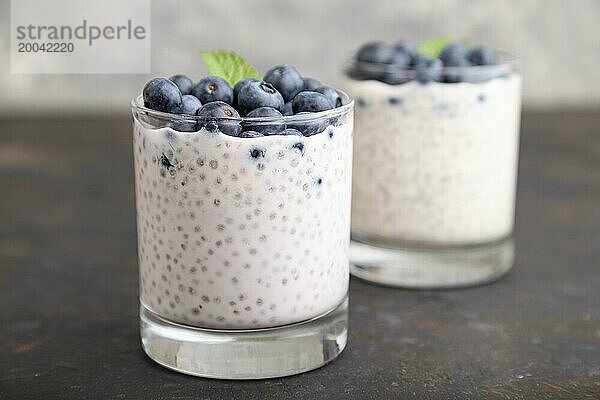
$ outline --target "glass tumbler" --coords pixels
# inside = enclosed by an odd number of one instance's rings
[[[351,271],[355,276],[382,284],[411,288],[442,288],[474,285],[494,280],[512,268],[514,253],[513,233],[521,103],[521,77],[515,60],[504,53],[496,65],[442,69],[439,81],[428,81],[418,76],[415,70],[385,65],[352,61],[346,70],[343,87],[356,101],[352,214]]]
[[[223,379],[249,379],[285,376],[314,369],[334,359],[345,348],[347,336],[347,307],[353,119],[353,101],[343,93],[344,105],[333,110],[282,118],[208,118],[167,114],[144,108],[141,96],[132,101],[140,288],[141,343],[149,357],[166,367],[188,374]],[[235,136],[241,129],[264,130],[283,124],[305,132],[305,136],[279,135],[249,138]]]

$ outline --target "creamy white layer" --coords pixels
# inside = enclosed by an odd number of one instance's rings
[[[204,130],[192,133],[177,132],[169,128],[149,129],[134,119],[134,144],[141,301],[151,310],[168,319],[200,327],[245,329],[283,325],[309,319],[334,308],[346,296],[348,285],[348,253],[350,222],[352,123],[328,127],[324,132],[310,137],[276,136],[249,139],[209,133]]]
[[[483,83],[432,83],[424,85],[415,81],[394,86],[375,81],[345,80],[343,89],[355,98],[356,104],[352,214],[352,234],[359,239],[379,241],[414,241],[438,244],[463,244],[491,241],[509,235],[513,228],[519,134],[521,76],[513,72],[509,77],[493,79]]]

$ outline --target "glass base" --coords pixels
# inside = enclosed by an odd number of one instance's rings
[[[142,305],[140,311],[140,325],[142,345],[147,355],[161,365],[182,373],[203,377],[223,379],[256,379],[280,377],[297,374],[318,368],[335,359],[345,348],[347,339],[348,301],[347,296],[336,308],[323,315],[304,322],[273,328],[246,330],[218,330],[198,328],[171,322],[162,318]]]
[[[512,267],[514,260],[514,239],[510,237],[500,241],[472,246],[431,248],[415,247],[396,248],[380,247],[371,243],[360,242],[352,239],[350,249],[350,271],[356,277],[379,284],[408,288],[421,289],[431,289],[454,288],[470,286],[491,282],[506,274]]]

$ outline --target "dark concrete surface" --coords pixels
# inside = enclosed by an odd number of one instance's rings
[[[551,114],[524,115],[516,229],[517,255],[514,271],[495,284],[465,290],[443,291],[402,291],[351,280],[350,344],[338,360],[321,369],[291,378],[240,382],[209,380],[181,375],[157,366],[142,353],[138,335],[138,306],[132,162],[129,120],[0,121],[0,399],[9,399],[363,399],[600,399],[600,114]]]

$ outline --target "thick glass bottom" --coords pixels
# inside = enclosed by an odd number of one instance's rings
[[[490,282],[499,278],[508,272],[512,267],[514,260],[514,239],[510,237],[496,242],[469,246],[447,246],[436,248],[427,248],[422,246],[395,248],[379,246],[372,243],[365,243],[352,239],[350,249],[350,271],[356,277],[379,284],[408,288],[425,289],[466,287]]]
[[[162,318],[142,305],[140,309],[140,325],[142,345],[147,355],[156,362],[168,368],[184,373],[197,376],[222,379],[255,379],[281,377],[297,374],[318,368],[335,359],[344,349],[347,341],[348,301],[347,296],[336,308],[320,316],[307,321],[280,327],[249,330],[215,330],[198,328],[171,322]]]

